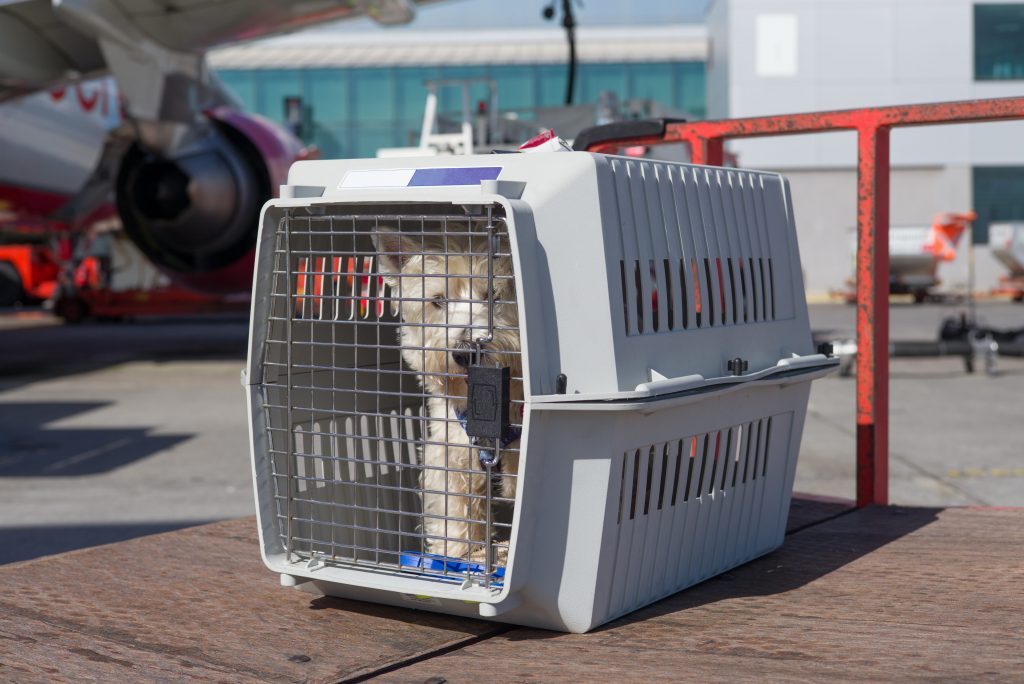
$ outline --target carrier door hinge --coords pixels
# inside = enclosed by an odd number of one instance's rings
[[[326,563],[327,555],[320,552],[313,552],[311,555],[306,564],[305,569],[308,571],[315,571],[324,568],[328,564]]]
[[[502,440],[509,434],[510,423],[509,416],[510,394],[510,369],[506,367],[490,367],[471,365],[468,369],[468,378],[467,409],[465,430],[468,437]]]

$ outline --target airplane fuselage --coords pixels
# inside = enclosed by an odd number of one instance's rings
[[[0,224],[21,218],[43,218],[56,211],[81,189],[97,165],[109,132],[121,123],[117,88],[113,78],[103,78],[0,103]]]

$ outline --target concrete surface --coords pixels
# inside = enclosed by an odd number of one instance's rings
[[[997,376],[965,373],[962,359],[953,357],[936,359],[894,359],[890,368],[890,494],[892,503],[921,506],[975,505],[1024,506],[1024,431],[1019,418],[1024,397],[1024,359],[1000,357]],[[854,455],[855,441],[855,379],[833,376],[814,383],[794,489],[819,495],[853,497],[855,493]],[[890,338],[894,340],[935,340],[942,319],[963,310],[957,306],[892,304]],[[853,338],[855,306],[811,305],[811,320],[817,338]],[[1024,305],[989,301],[978,305],[978,318],[987,325],[1002,328],[1024,328]]]
[[[23,559],[253,513],[245,412],[239,376],[245,354],[246,324],[242,318],[63,327],[41,313],[0,313],[0,563]],[[1019,414],[1024,391],[1024,359],[1001,359],[999,376],[965,375],[961,359],[895,360],[892,367],[892,501],[900,504],[934,506],[969,504],[1024,506],[1024,437]],[[847,498],[854,495],[854,379],[830,377],[814,385],[797,476],[796,491]],[[952,307],[893,305],[893,338],[933,338],[942,317],[956,311]],[[812,306],[813,327],[823,338],[852,335],[855,308],[843,304]],[[1024,326],[1024,305],[985,303],[978,310],[991,325]]]
[[[57,326],[40,322],[21,328],[0,327],[0,503],[0,563],[226,518],[253,514],[245,409],[239,379],[246,342],[246,321],[238,318],[180,323],[154,322],[146,324]]]

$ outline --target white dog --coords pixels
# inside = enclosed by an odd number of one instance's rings
[[[425,552],[480,561],[485,557],[487,509],[484,497],[491,484],[478,459],[478,451],[465,430],[467,385],[465,372],[472,361],[474,341],[486,335],[488,327],[488,280],[487,237],[480,235],[426,235],[401,233],[392,228],[380,228],[374,236],[380,271],[390,289],[392,308],[403,319],[399,334],[404,362],[419,374],[421,384],[428,394],[429,430],[422,454],[424,468],[422,474]],[[482,364],[510,367],[510,423],[522,423],[517,401],[523,399],[520,343],[512,261],[507,255],[492,258],[494,339],[483,345]],[[519,432],[502,439],[500,462],[500,496],[514,499],[517,485]],[[498,547],[493,559],[497,565],[504,565],[508,551]],[[500,237],[497,253],[508,254],[508,239]]]

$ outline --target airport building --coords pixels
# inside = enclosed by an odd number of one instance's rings
[[[287,97],[300,97],[309,123],[301,134],[307,143],[315,143],[326,157],[373,157],[378,148],[414,145],[418,140],[426,95],[425,82],[440,79],[490,78],[496,82],[501,111],[528,114],[535,109],[563,105],[566,92],[568,47],[561,27],[536,29],[478,30],[470,32],[407,30],[364,32],[340,31],[293,35],[215,51],[210,62],[224,82],[236,93],[247,109],[284,123]],[[648,99],[692,119],[705,117],[706,31],[702,25],[682,24],[656,27],[581,27],[578,32],[579,67],[574,90],[574,102],[595,104],[602,92],[613,92],[619,102]],[[459,91],[451,89],[441,92],[440,111],[455,112],[461,107]],[[487,97],[486,88],[480,83],[473,89],[473,105]]]
[[[576,103],[594,104],[602,92],[613,92],[619,100],[650,99],[690,119],[738,117],[895,104],[1020,95],[1024,74],[1024,2],[945,0],[710,0],[702,23],[697,16],[661,24],[588,26],[581,18]],[[565,91],[567,49],[563,31],[556,26],[498,29],[503,19],[495,4],[481,3],[480,16],[493,13],[491,28],[456,32],[436,25],[389,31],[322,31],[293,35],[215,51],[210,62],[248,109],[284,122],[286,98],[300,98],[306,115],[300,133],[329,157],[373,156],[377,148],[415,145],[420,130],[425,94],[423,82],[434,79],[488,77],[497,81],[501,110],[524,111],[563,104]],[[893,225],[929,225],[935,212],[975,210],[977,285],[981,290],[993,286],[1004,269],[986,253],[987,227],[991,220],[1024,218],[1024,123],[1011,122],[895,130],[892,136],[891,218]],[[853,227],[855,223],[856,134],[836,133],[731,142],[728,147],[742,166],[782,171],[791,179],[807,289],[814,295],[845,289],[853,273]],[[961,249],[957,261],[939,266],[943,290],[963,292],[967,282],[967,249]],[[457,92],[441,98],[440,110],[457,111]],[[483,87],[474,92],[473,101],[485,98]]]

